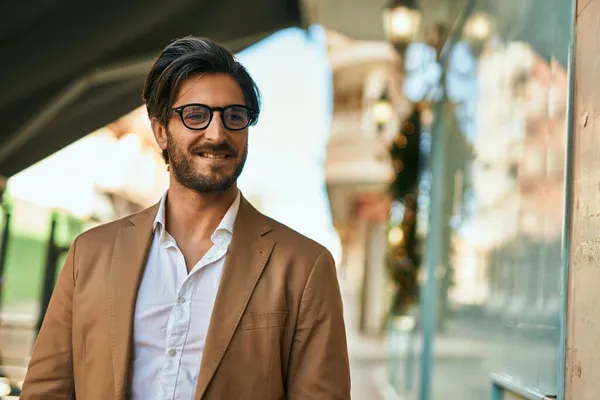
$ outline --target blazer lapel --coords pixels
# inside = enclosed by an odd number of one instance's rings
[[[125,399],[129,377],[132,352],[132,336],[133,318],[138,288],[144,268],[153,233],[153,222],[158,209],[158,204],[133,216],[124,223],[128,224],[120,228],[116,235],[115,244],[110,273],[109,302],[110,332],[111,336],[115,393],[116,400]]]
[[[231,245],[226,260],[212,314],[199,374],[195,396],[195,400],[200,400],[204,394],[214,374],[222,359],[254,289],[262,273],[274,245],[272,238],[265,236],[271,229],[267,219],[255,209],[242,197]]]

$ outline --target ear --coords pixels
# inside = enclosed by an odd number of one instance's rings
[[[166,150],[168,141],[167,138],[167,131],[166,126],[160,123],[157,118],[153,117],[151,119],[151,127],[156,141],[161,150]]]

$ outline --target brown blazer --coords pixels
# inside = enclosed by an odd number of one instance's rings
[[[349,365],[341,299],[334,263],[330,254],[324,247],[260,213],[242,198],[231,246],[225,265],[211,320],[194,399],[310,399],[350,399]],[[156,205],[137,214],[90,230],[80,235],[73,243],[58,281],[29,365],[21,396],[22,400],[48,400],[52,399],[105,400],[127,398],[132,361],[132,327],[136,296],[152,236],[153,222],[158,209]]]

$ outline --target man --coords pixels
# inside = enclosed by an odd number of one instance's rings
[[[170,189],[157,205],[132,216],[93,229],[80,235],[71,246],[38,338],[23,387],[21,400],[48,399],[144,399],[350,399],[349,369],[341,299],[333,259],[325,248],[259,213],[241,195],[235,183],[244,166],[248,148],[248,127],[256,122],[259,115],[259,91],[245,68],[224,48],[209,40],[187,37],[171,43],[160,54],[147,77],[143,96],[157,143],[162,150],[170,172]]]

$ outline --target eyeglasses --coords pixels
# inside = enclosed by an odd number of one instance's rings
[[[224,107],[212,107],[202,104],[189,104],[171,109],[180,116],[182,122],[188,129],[195,130],[202,130],[207,128],[210,124],[214,115],[214,111],[219,111],[223,124],[228,130],[235,131],[243,130],[255,121],[256,112],[244,105],[231,105]]]

